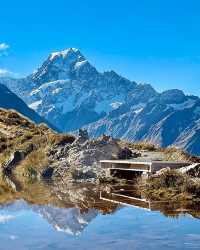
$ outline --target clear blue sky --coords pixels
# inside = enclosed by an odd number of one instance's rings
[[[0,44],[5,43],[10,46],[6,53],[0,45],[0,71],[5,70],[12,71],[20,76],[28,74],[38,67],[50,52],[60,50],[69,47],[76,47],[101,71],[109,69],[113,69],[124,76],[136,81],[151,83],[158,91],[170,88],[180,88],[191,94],[200,95],[200,0],[195,0],[120,0],[53,0],[21,0],[15,1],[7,0],[0,2]]]

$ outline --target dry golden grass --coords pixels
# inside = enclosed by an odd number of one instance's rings
[[[48,141],[50,144],[51,145],[64,145],[68,143],[70,144],[74,142],[75,138],[75,136],[70,134],[58,134],[54,133],[53,135],[52,133],[48,135]]]
[[[153,200],[177,200],[183,200],[199,198],[200,196],[200,180],[194,179],[190,176],[189,175],[180,173],[178,170],[166,170],[158,176],[153,176],[148,179],[147,182],[143,188],[143,191],[146,197]]]
[[[161,151],[162,152],[163,152],[165,156],[165,160],[170,161],[178,161],[195,162],[200,162],[200,158],[195,156],[191,155],[184,151],[175,147],[170,147],[166,148],[162,148]]]
[[[30,153],[21,163],[14,171],[14,174],[20,176],[24,176],[29,178],[35,178],[40,177],[41,174],[46,167],[48,167],[48,160],[47,153],[45,150],[45,149],[40,148]]]
[[[123,147],[128,147],[133,150],[142,150],[155,151],[159,151],[160,149],[159,145],[154,144],[148,141],[141,141],[135,142],[131,142],[124,140],[118,140],[118,144]]]
[[[134,148],[138,150],[142,150],[155,151],[159,149],[159,146],[147,141],[140,141],[142,142],[138,142],[134,143]]]

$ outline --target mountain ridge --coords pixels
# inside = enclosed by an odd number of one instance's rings
[[[24,101],[23,101],[16,95],[12,92],[4,85],[0,84],[0,108],[9,109],[15,110],[28,118],[32,121],[36,123],[36,124],[41,123],[47,123],[50,127],[55,129],[55,127],[53,126],[42,117],[33,110],[28,107],[25,103]]]
[[[178,89],[172,89],[159,93],[149,84],[138,84],[123,77],[112,71],[108,71],[101,73],[81,54],[80,50],[74,48],[70,48],[62,51],[51,53],[39,69],[31,75],[23,79],[1,79],[0,82],[4,84],[25,101],[30,107],[57,127],[62,131],[74,131],[82,127],[86,127],[92,137],[100,136],[105,133],[117,137],[132,141],[147,140],[159,144],[164,147],[174,145],[185,149],[191,153],[200,154],[199,144],[200,102],[200,98],[192,95],[185,95],[183,91]]]

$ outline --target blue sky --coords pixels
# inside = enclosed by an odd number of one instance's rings
[[[70,47],[76,47],[101,71],[113,69],[124,76],[136,81],[150,83],[159,91],[171,88],[180,88],[191,94],[200,95],[199,85],[200,81],[200,0],[170,0],[166,1],[160,0],[89,0],[78,0],[74,1],[62,0],[34,0],[0,1],[0,44],[9,45],[8,49],[0,46],[0,74],[7,71],[13,72],[17,76],[27,75],[38,67],[50,52],[61,50]]]

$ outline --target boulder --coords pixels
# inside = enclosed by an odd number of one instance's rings
[[[26,154],[26,152],[22,151],[15,151],[10,157],[8,161],[4,164],[3,169],[4,173],[8,173],[7,174],[11,173],[12,169],[16,167],[17,164],[25,158]]]
[[[184,174],[187,174],[193,177],[198,177],[199,179],[200,175],[200,163],[194,163],[190,165],[189,166],[180,168],[179,171]]]
[[[126,148],[121,149],[118,154],[118,159],[131,159],[133,156],[133,154],[132,150],[128,149],[130,148],[124,147]]]
[[[154,177],[157,177],[169,171],[170,169],[170,167],[165,167],[167,168],[163,168],[158,171],[154,174]]]
[[[88,133],[86,129],[79,129],[78,139],[77,137],[76,142],[77,143],[83,143],[89,139],[89,137]]]

